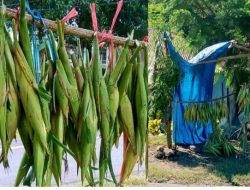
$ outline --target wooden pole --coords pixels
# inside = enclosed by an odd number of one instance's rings
[[[241,45],[236,45],[238,44],[235,45],[233,46],[239,49],[244,50],[250,52],[250,48],[245,47]]]
[[[216,60],[203,61],[198,63],[199,64],[212,63],[216,62],[225,61],[236,59],[245,58],[246,57],[250,57],[250,54],[239,54],[241,55],[229,56],[220,58]]]
[[[81,28],[72,27],[72,26],[65,25],[65,28],[64,33],[68,35],[76,36],[82,38],[87,38],[92,39],[95,32],[94,31]],[[51,31],[55,31],[57,30],[57,26],[56,22],[48,19],[44,19],[45,24],[47,28],[53,30]],[[127,39],[122,37],[116,36],[114,36],[114,43],[117,45],[124,45],[126,40]],[[17,10],[7,8],[6,12],[6,16],[12,19],[12,18],[16,18],[16,16]],[[28,14],[26,12],[26,17],[28,24],[31,24],[33,22],[32,17]],[[129,44],[130,47],[134,47],[136,46],[136,42],[135,40],[131,40]],[[37,27],[41,27],[42,26],[40,22],[36,22]],[[139,43],[146,44],[142,41],[139,41]]]

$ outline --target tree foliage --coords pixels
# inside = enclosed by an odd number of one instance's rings
[[[123,8],[122,9],[117,20],[114,30],[114,34],[121,36],[127,37],[127,34],[134,30],[135,30],[135,35],[134,35],[136,39],[142,40],[145,35],[147,35],[147,30],[148,26],[147,22],[148,14],[148,0],[124,0]],[[90,8],[90,4],[93,0],[55,0],[30,0],[30,4],[33,9],[39,9],[41,12],[43,17],[54,20],[63,18],[67,13],[69,11],[74,7],[78,8],[79,15],[77,18],[77,22],[80,27],[87,29],[92,29],[91,13]],[[115,13],[118,0],[95,0],[99,29],[108,31],[111,25],[113,17]],[[9,0],[5,1],[6,5],[11,8],[17,8],[19,0]]]
[[[196,54],[200,50],[210,45],[220,42],[235,39],[240,44],[249,48],[250,40],[250,0],[199,0],[195,1],[191,0],[190,1],[184,0],[149,0],[149,31],[153,31],[151,40],[154,40],[158,41],[162,36],[162,32],[165,31],[170,32],[174,37],[173,42],[178,51],[189,57]],[[218,64],[218,66],[223,68],[219,70],[226,77],[227,85],[232,87],[238,91],[243,83],[250,83],[250,57],[242,59],[228,61],[224,64]],[[234,48],[228,53],[231,55],[246,53],[248,53],[238,49]],[[166,84],[166,88],[172,89],[171,85]]]
[[[166,55],[165,51],[161,43],[158,43],[156,54],[157,52],[157,54],[155,62],[155,68],[154,83],[148,88],[150,88],[149,105],[150,109],[149,110],[149,117],[152,119],[156,118],[165,120],[166,114],[166,112],[170,112],[171,108],[171,103],[173,94],[173,90],[174,88],[179,82],[181,78],[181,74],[176,64],[173,63],[168,55]]]

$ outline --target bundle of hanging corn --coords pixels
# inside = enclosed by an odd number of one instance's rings
[[[42,60],[41,73],[39,83],[35,79],[36,75],[28,27],[25,12],[25,0],[21,0],[21,8],[18,31],[15,22],[13,19],[14,43],[11,39],[5,27],[5,7],[2,6],[0,14],[0,87],[1,91],[0,106],[0,135],[2,147],[1,161],[4,167],[8,167],[8,153],[11,148],[10,146],[18,130],[25,150],[16,178],[15,186],[19,186],[23,181],[23,185],[30,185],[34,180],[37,186],[50,186],[53,176],[58,186],[60,185],[62,172],[62,163],[65,152],[69,154],[75,159],[77,166],[77,172],[80,168],[82,184],[85,178],[90,186],[100,185],[104,184],[106,174],[109,170],[115,185],[122,185],[125,179],[129,177],[137,162],[142,163],[145,157],[145,145],[147,141],[147,70],[148,63],[147,54],[147,48],[141,44],[134,50],[129,49],[129,38],[121,51],[117,50],[117,58],[114,64],[110,64],[103,76],[97,34],[93,35],[93,50],[90,57],[87,50],[84,56],[78,40],[78,57],[72,52],[68,55],[65,47],[64,32],[64,25],[63,21],[57,21],[58,44],[53,33],[49,31],[52,47],[46,45],[46,52]],[[123,152],[123,160],[119,183],[116,182],[116,178],[112,168],[111,151],[113,146],[118,146],[119,139],[123,132],[124,137]],[[96,137],[99,129],[101,136],[101,143],[99,159],[99,180],[94,179],[93,171],[97,162],[96,147]],[[83,64],[83,55],[87,60]],[[72,60],[73,67],[69,64]],[[144,59],[141,58],[144,53]]]

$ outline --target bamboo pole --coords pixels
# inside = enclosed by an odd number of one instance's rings
[[[64,33],[68,35],[76,36],[82,38],[87,38],[92,39],[95,32],[94,31],[81,28],[72,27],[72,26],[65,25],[65,29]],[[55,31],[57,30],[57,26],[56,22],[48,19],[44,19],[45,24],[47,28],[53,30],[51,31]],[[6,12],[6,16],[12,19],[12,18],[16,18],[17,10],[7,8]],[[124,45],[126,40],[127,39],[122,37],[116,36],[114,36],[114,43],[117,45]],[[28,24],[31,24],[33,22],[32,17],[28,14],[26,12],[26,17]],[[130,47],[134,47],[136,46],[136,42],[135,40],[131,40],[129,44]],[[37,27],[41,27],[42,26],[40,22],[36,22]],[[146,44],[142,41],[139,41],[139,43]]]
[[[214,102],[222,100],[234,95],[236,95],[236,92],[232,92],[231,94],[227,94],[227,95],[212,99],[213,100],[210,100],[206,101],[208,100],[200,101],[173,101],[173,103],[181,104],[194,103],[198,103],[196,104],[201,103]]]
[[[244,50],[250,52],[250,48],[245,47],[241,45],[235,45],[233,46],[239,49]]]
[[[216,60],[203,61],[198,63],[199,64],[212,63],[216,62],[225,61],[236,59],[245,58],[246,57],[250,57],[250,54],[241,54],[239,55],[229,56],[220,58]]]
[[[215,60],[203,61],[202,61],[197,64],[212,63],[223,61],[226,61],[236,59],[240,59],[246,57],[250,57],[250,54],[242,54],[238,55],[234,55],[220,58]]]

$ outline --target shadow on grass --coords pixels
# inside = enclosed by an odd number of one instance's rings
[[[193,153],[193,152],[187,149],[180,149],[182,150],[177,150],[176,156],[173,157],[168,159],[170,162],[174,162],[184,167],[188,168],[203,167],[208,170],[208,173],[212,173],[218,176],[225,177],[227,181],[233,185],[250,185],[250,159],[245,157],[246,158],[242,158],[230,157],[231,158],[221,157],[211,156],[207,154],[204,153],[200,154]]]

